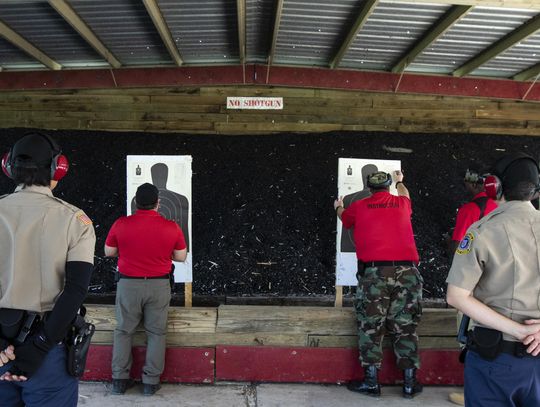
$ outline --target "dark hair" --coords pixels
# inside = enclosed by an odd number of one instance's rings
[[[135,199],[136,208],[142,210],[151,210],[155,208],[158,202],[156,201],[155,203],[146,205],[142,205],[138,204],[136,200]]]
[[[43,186],[49,186],[51,181],[51,171],[49,167],[33,168],[29,168],[13,166],[12,171],[13,179],[17,185],[22,184],[26,186],[38,185]]]
[[[534,197],[536,190],[536,185],[529,181],[522,181],[509,188],[505,188],[503,183],[503,194],[506,201],[530,201]]]

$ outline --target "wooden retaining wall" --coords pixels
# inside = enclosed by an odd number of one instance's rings
[[[51,129],[72,129],[128,131],[202,133],[207,134],[262,134],[280,132],[368,131],[437,133],[444,132],[483,134],[536,135],[540,133],[540,103],[462,97],[362,92],[356,91],[293,88],[260,86],[204,86],[206,87],[54,90],[0,91],[0,127],[17,127]],[[280,96],[284,98],[284,110],[227,110],[226,96]]]
[[[167,341],[168,350],[166,371],[163,376],[163,381],[173,381],[211,383],[218,380],[296,382],[319,382],[328,383],[345,382],[362,377],[358,362],[355,314],[352,308],[319,307],[251,306],[237,306],[223,305],[216,308],[188,308],[174,307],[170,308]],[[463,382],[462,369],[457,360],[459,349],[456,340],[456,312],[452,309],[435,309],[427,308],[424,313],[419,329],[421,356],[423,364],[420,377],[426,384],[459,384]],[[111,348],[115,324],[114,306],[88,306],[88,316],[97,327],[85,377],[88,380],[109,380]],[[385,360],[380,380],[387,383],[395,383],[401,379],[388,343],[385,342]],[[140,326],[134,338],[134,377],[138,377],[144,358],[145,334]]]

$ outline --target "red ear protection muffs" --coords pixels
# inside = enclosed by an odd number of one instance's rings
[[[528,159],[533,161],[540,173],[540,168],[537,161],[530,156],[524,153],[517,153],[502,158],[496,163],[492,174],[487,175],[484,182],[484,188],[487,195],[490,199],[501,200],[503,193],[503,187],[501,179],[504,175],[505,172],[511,164],[520,159]]]
[[[58,144],[51,138],[47,135],[42,133],[31,133],[27,135],[37,135],[43,137],[48,143],[50,147],[52,156],[50,166],[51,176],[51,180],[59,181],[66,175],[69,169],[69,163],[67,157],[61,154],[61,150]],[[23,164],[19,163],[15,164],[14,159],[13,152],[17,147],[17,142],[9,152],[4,154],[1,161],[2,170],[9,178],[13,178],[13,174],[12,169],[16,166],[27,168],[40,168],[36,162],[32,161]]]
[[[390,174],[383,172],[377,172],[367,176],[367,187],[374,189],[382,189],[388,187],[392,184],[392,178]]]

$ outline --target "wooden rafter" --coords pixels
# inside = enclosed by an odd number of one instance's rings
[[[447,11],[425,34],[413,47],[408,50],[394,66],[391,72],[398,73],[403,72],[408,65],[425,49],[442,35],[458,20],[470,10],[472,9],[472,6],[454,6]]]
[[[380,0],[366,0],[353,26],[342,45],[330,63],[330,67],[333,69],[338,67],[341,61],[348,50],[354,41],[358,33],[361,29],[377,5]]]
[[[116,58],[112,53],[93,32],[90,28],[73,9],[65,0],[49,0],[49,4],[63,17],[65,21],[69,23],[94,50],[106,60],[109,64],[115,68],[119,68],[122,64]]]
[[[239,48],[240,64],[244,65],[246,61],[246,7],[245,0],[237,0],[237,9],[238,31],[238,35],[239,43],[238,41]]]
[[[397,3],[407,2],[405,3],[423,4],[428,3],[432,4],[455,5],[459,5],[503,8],[524,9],[540,10],[540,2],[537,0],[405,0],[400,0],[396,1],[390,0]]]
[[[157,4],[156,0],[142,0],[159,34],[171,57],[174,61],[177,66],[182,65],[183,61],[180,54],[175,42],[173,39],[167,24],[166,23],[158,4]]]
[[[51,58],[44,53],[7,25],[4,22],[0,21],[0,36],[4,37],[8,41],[34,58],[52,70],[58,70],[62,69],[62,65]]]
[[[276,10],[273,31],[272,42],[268,56],[268,66],[272,65],[273,60],[277,44],[277,39],[279,31],[280,26],[283,7],[283,0],[278,0],[276,7]]]
[[[487,48],[471,59],[453,72],[453,75],[457,77],[463,77],[485,63],[529,36],[533,34],[540,29],[540,13],[527,22]]]
[[[540,74],[540,63],[537,63],[537,64],[520,72],[514,76],[513,77],[514,80],[521,81],[526,81],[535,77]]]

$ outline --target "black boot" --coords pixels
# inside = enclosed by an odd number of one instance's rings
[[[374,397],[379,397],[381,393],[380,386],[378,382],[378,371],[377,366],[371,365],[364,368],[365,376],[363,382],[356,382],[350,383],[347,387],[349,390],[367,395]]]
[[[408,398],[412,398],[414,397],[423,391],[423,386],[417,381],[416,376],[416,368],[408,368],[404,370],[403,397]]]

